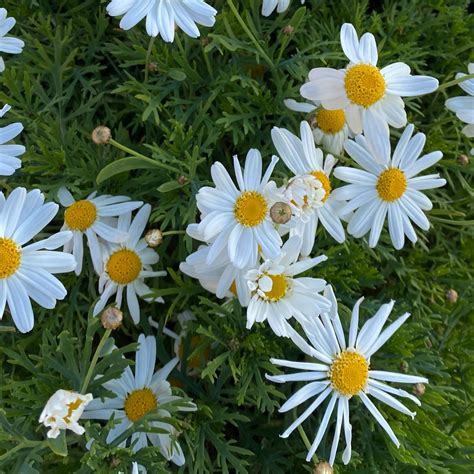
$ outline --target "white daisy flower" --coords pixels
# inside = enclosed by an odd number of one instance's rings
[[[120,378],[103,383],[103,387],[115,394],[115,398],[95,399],[87,406],[82,419],[108,420],[113,416],[118,423],[110,430],[106,439],[107,443],[111,443],[120,436],[148,413],[155,413],[164,418],[171,418],[170,412],[160,407],[167,403],[183,400],[183,404],[179,406],[179,411],[195,411],[196,407],[192,402],[185,402],[182,397],[172,395],[171,388],[167,378],[178,362],[177,358],[173,359],[158,371],[154,372],[156,360],[156,339],[152,336],[145,337],[142,333],[138,341],[140,345],[136,353],[135,375],[128,366]],[[177,440],[178,433],[175,427],[163,421],[149,421],[150,429],[157,428],[167,433],[156,433],[136,430],[130,437],[130,444],[135,453],[150,444],[159,448],[163,456],[177,465],[183,465],[185,461],[184,454]],[[126,446],[128,438],[119,445]]]
[[[234,166],[238,187],[237,189],[224,166],[219,162],[214,163],[211,168],[211,174],[216,188],[206,187],[201,188],[196,196],[197,205],[202,214],[202,219],[196,229],[206,242],[211,242],[209,253],[206,260],[207,265],[215,262],[221,253],[222,249],[227,248],[228,256],[231,263],[238,268],[243,269],[253,265],[257,262],[259,245],[263,254],[268,258],[274,258],[279,254],[282,241],[270,218],[269,196],[266,192],[266,188],[278,158],[274,156],[262,178],[262,160],[259,150],[251,149],[247,154],[243,174],[237,156],[234,156]]]
[[[312,69],[309,74],[309,81],[301,87],[300,92],[303,97],[307,99],[321,101],[324,108],[332,110],[341,108],[345,111],[347,122],[354,133],[360,133],[365,130],[364,117],[374,111],[379,113],[382,120],[394,127],[399,128],[406,125],[407,119],[403,101],[401,97],[418,96],[432,92],[438,88],[438,81],[434,78],[427,76],[411,76],[409,66],[401,62],[391,64],[381,69],[377,67],[378,56],[377,47],[374,36],[370,33],[365,33],[359,41],[354,27],[350,24],[344,24],[341,29],[341,44],[344,52],[350,62],[346,69],[340,70],[325,67]]]
[[[103,259],[98,237],[109,243],[120,243],[127,239],[128,235],[106,222],[109,217],[116,217],[134,211],[142,205],[142,201],[130,201],[130,197],[122,196],[111,196],[107,195],[99,196],[94,192],[83,200],[76,201],[68,190],[62,186],[58,193],[58,197],[62,206],[66,207],[64,215],[64,224],[61,230],[72,230],[74,238],[64,246],[64,251],[73,254],[77,264],[76,275],[80,274],[82,270],[84,249],[83,244],[83,236],[86,234],[94,268],[100,276],[103,270]]]
[[[465,135],[470,138],[474,138],[474,79],[470,79],[458,84],[469,96],[460,96],[451,98],[446,101],[446,107],[450,110],[456,113],[456,115],[459,119],[467,124],[462,130]],[[468,66],[468,70],[469,74],[474,74],[474,63],[470,63]],[[457,73],[456,80],[467,75],[463,73]]]
[[[298,206],[298,202],[292,198],[289,203],[293,208],[296,204],[302,211],[295,227],[290,230],[290,235],[298,235],[302,237],[301,255],[308,256],[311,252],[314,244],[316,232],[319,221],[336,241],[340,243],[344,242],[345,236],[338,211],[339,203],[336,202],[329,177],[336,161],[329,153],[324,161],[322,150],[316,148],[309,124],[303,120],[300,126],[301,139],[285,129],[274,127],[271,132],[274,145],[288,168],[298,177],[310,175],[315,178],[314,185],[319,180],[325,193],[321,206],[316,199],[315,206]]]
[[[115,301],[117,308],[121,307],[124,290],[126,290],[127,303],[129,311],[135,324],[138,324],[140,317],[140,310],[137,295],[143,298],[148,302],[164,302],[161,297],[151,299],[147,297],[152,291],[144,282],[145,278],[159,277],[166,275],[166,271],[153,271],[151,266],[159,261],[159,256],[153,249],[148,247],[145,239],[141,237],[148,221],[151,211],[151,206],[146,204],[138,212],[131,223],[131,213],[119,215],[117,231],[128,234],[127,239],[120,244],[103,246],[102,250],[104,258],[103,271],[99,280],[99,291],[101,295],[94,309],[94,315],[99,314],[104,308],[111,296],[115,294]]]
[[[291,0],[263,0],[261,12],[263,16],[267,17],[271,15],[276,8],[278,14],[284,12],[288,9]],[[305,0],[301,0],[301,4],[305,4]]]
[[[146,30],[148,34],[153,37],[160,35],[165,42],[174,42],[175,28],[178,27],[191,37],[196,38],[200,36],[200,32],[196,24],[211,27],[214,25],[217,11],[203,0],[112,0],[107,7],[108,14],[112,16],[119,16],[124,15],[120,22],[120,27],[125,30],[129,30],[146,17]]]
[[[7,304],[17,329],[23,333],[30,331],[34,325],[34,317],[30,298],[44,308],[53,309],[56,305],[56,300],[63,300],[67,293],[66,288],[53,274],[69,272],[75,269],[76,264],[72,256],[58,251],[51,251],[62,246],[72,238],[72,232],[60,232],[40,241],[26,245],[32,239],[56,216],[59,206],[54,203],[44,204],[44,196],[38,189],[28,192],[23,188],[15,188],[7,198],[0,191],[0,319],[2,319]]]
[[[17,137],[23,131],[23,124],[16,122],[0,128],[0,176],[11,176],[16,170],[20,168],[22,164],[18,156],[22,155],[25,151],[25,147],[21,145],[11,144],[5,144]],[[4,117],[11,108],[9,105],[5,105],[0,111],[0,118]]]
[[[327,287],[325,293],[333,302],[333,309],[328,313],[322,313],[321,320],[305,326],[305,331],[311,344],[307,344],[303,338],[293,340],[308,356],[315,358],[309,362],[305,362],[271,359],[272,363],[280,366],[298,369],[303,371],[286,375],[266,376],[270,380],[277,383],[300,381],[309,382],[288,399],[280,408],[279,412],[286,412],[314,397],[315,398],[299,417],[285,430],[281,437],[286,438],[327,399],[329,399],[325,412],[307,456],[306,460],[310,461],[317,449],[326,431],[332,414],[336,406],[336,426],[330,454],[329,463],[333,466],[342,428],[345,436],[346,447],[341,458],[346,465],[350,460],[351,452],[352,428],[349,415],[349,400],[354,396],[358,396],[362,402],[398,448],[399,442],[391,427],[369,397],[370,396],[413,418],[417,414],[412,412],[392,395],[411,399],[416,405],[421,405],[418,399],[405,391],[386,384],[385,382],[410,383],[428,383],[427,378],[377,370],[370,370],[371,356],[388,340],[410,315],[406,313],[382,331],[393,307],[394,301],[381,306],[374,316],[366,322],[358,333],[359,306],[363,299],[358,300],[353,309],[348,341],[345,337],[337,310],[337,304],[331,287]]]
[[[313,118],[310,122],[314,138],[317,145],[321,145],[323,149],[332,154],[340,155],[343,151],[343,147],[344,141],[353,135],[347,123],[345,113],[343,109],[328,110],[321,106],[321,103],[317,101],[307,102],[298,102],[292,99],[286,99],[284,102],[287,108],[294,111],[307,113],[311,113]]]
[[[336,190],[337,198],[350,201],[340,209],[344,213],[355,211],[349,221],[348,232],[355,237],[362,237],[370,231],[369,246],[376,247],[387,215],[389,233],[394,247],[400,250],[404,245],[405,235],[414,243],[418,240],[410,220],[423,230],[429,230],[430,223],[423,212],[432,208],[432,202],[420,191],[439,187],[446,184],[446,180],[439,178],[439,174],[416,176],[421,172],[438,162],[443,156],[439,150],[420,157],[426,138],[424,134],[419,133],[412,137],[414,125],[407,125],[391,157],[389,129],[375,116],[370,119],[365,136],[357,136],[355,141],[349,140],[345,143],[346,151],[363,170],[347,167],[338,167],[334,174],[339,179],[351,183]]]
[[[83,395],[72,391],[59,389],[49,399],[44,408],[38,421],[51,429],[47,433],[47,438],[57,438],[62,430],[68,429],[79,435],[83,434],[85,430],[78,422],[85,408],[93,399],[92,394]]]
[[[248,271],[246,277],[251,294],[251,298],[247,311],[247,329],[251,329],[254,323],[267,320],[275,335],[289,337],[292,332],[288,320],[294,317],[302,326],[310,319],[317,317],[322,311],[328,311],[331,306],[329,300],[318,293],[323,291],[326,285],[326,281],[322,279],[309,277],[295,278],[298,274],[302,273],[327,260],[325,255],[297,262],[301,245],[299,236],[293,236],[283,245],[280,256],[272,260],[267,260],[256,269]]]
[[[0,8],[0,52],[3,52],[11,54],[17,54],[21,53],[24,46],[24,42],[17,38],[9,36],[10,37],[6,37],[6,35],[14,26],[16,24],[16,20],[12,17],[7,17],[7,10],[4,8]],[[5,64],[3,59],[0,55],[0,72],[3,72],[5,69]]]

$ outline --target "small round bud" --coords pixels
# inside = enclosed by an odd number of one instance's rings
[[[319,462],[315,467],[313,474],[333,474],[333,469],[329,463],[325,462]]]
[[[464,154],[460,154],[457,159],[458,163],[462,166],[466,166],[469,164],[469,160],[470,161],[468,156]]]
[[[104,126],[98,126],[93,130],[92,135],[92,139],[94,143],[98,145],[102,145],[108,143],[109,141],[112,137],[111,131],[108,127]]]
[[[290,206],[288,204],[281,202],[277,202],[271,207],[270,211],[270,215],[274,223],[281,224],[285,224],[290,220],[292,215]]]
[[[181,185],[183,185],[187,183],[188,182],[188,178],[185,176],[183,175],[178,177],[177,182]]]
[[[458,294],[456,290],[452,289],[450,289],[445,293],[445,297],[448,302],[453,304],[457,302],[458,298]]]
[[[288,25],[284,27],[283,30],[282,30],[285,35],[289,35],[293,34],[295,29],[290,25]]]
[[[208,37],[202,37],[200,40],[202,46],[204,47],[208,45],[209,43],[210,42]]]
[[[424,384],[422,383],[415,383],[413,387],[413,393],[418,396],[420,396],[424,395],[426,389]]]
[[[102,312],[101,319],[102,326],[106,329],[110,329],[114,330],[120,327],[122,323],[123,318],[123,314],[121,310],[116,307],[112,306],[107,308]]]
[[[163,241],[163,237],[162,232],[158,229],[152,229],[147,232],[145,236],[145,240],[148,246],[152,248],[159,246],[162,242]]]
[[[156,62],[150,62],[148,65],[148,70],[151,72],[156,72],[158,70],[158,66]]]
[[[401,372],[404,373],[408,373],[409,368],[409,364],[405,361],[402,361],[399,366]]]

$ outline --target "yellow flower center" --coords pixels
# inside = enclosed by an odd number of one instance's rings
[[[66,423],[69,423],[70,422],[70,418],[73,414],[75,410],[79,408],[79,407],[82,403],[82,400],[78,398],[75,401],[68,404],[67,403],[68,411],[67,415],[64,416],[63,419]]]
[[[346,350],[337,356],[330,367],[329,376],[332,387],[343,395],[350,397],[357,394],[366,387],[368,377],[369,363],[362,355],[356,352]]]
[[[247,227],[253,227],[262,223],[267,213],[268,207],[267,202],[263,196],[263,195],[258,192],[252,191],[246,191],[239,196],[234,207],[234,215],[239,223]]]
[[[378,101],[384,96],[385,90],[385,79],[377,67],[369,64],[358,64],[348,69],[345,75],[345,88],[347,96],[353,103],[366,107],[369,107]]]
[[[235,296],[237,296],[237,291],[236,282],[237,281],[233,280],[231,285],[229,289],[231,293]]]
[[[265,275],[272,280],[272,289],[265,293],[265,299],[276,302],[282,298],[286,295],[288,289],[288,285],[286,275],[282,274],[273,275],[269,274]]]
[[[113,253],[108,260],[106,269],[111,280],[118,284],[125,285],[134,281],[139,275],[142,268],[142,263],[140,258],[135,251],[127,249],[122,249]]]
[[[0,279],[5,279],[13,275],[18,269],[20,265],[21,261],[21,252],[19,247],[13,240],[5,238],[0,238]]]
[[[133,391],[129,394],[125,400],[124,409],[126,415],[130,421],[135,422],[142,418],[143,416],[157,408],[158,402],[156,397],[152,390],[148,388],[144,388]]]
[[[314,171],[310,174],[320,181],[325,191],[325,195],[322,201],[325,202],[328,198],[330,194],[332,189],[330,181],[327,175],[322,171]]]
[[[345,115],[344,110],[340,109],[334,110],[329,110],[322,108],[316,112],[316,121],[317,125],[324,133],[329,134],[334,134],[340,131],[344,127],[345,121]]]
[[[391,202],[400,198],[404,193],[407,187],[407,180],[403,171],[397,168],[391,168],[382,172],[378,178],[376,188],[380,198],[385,201]]]
[[[87,200],[82,200],[74,203],[65,210],[64,218],[67,225],[70,229],[83,232],[92,226],[96,220],[97,216],[97,210],[96,205]]]

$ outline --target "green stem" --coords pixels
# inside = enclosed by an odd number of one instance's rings
[[[183,230],[177,230],[175,231],[166,231],[162,233],[162,236],[173,235],[181,234],[185,234],[187,232]]]
[[[104,333],[95,352],[87,373],[81,388],[80,393],[85,394],[93,374],[96,365],[101,352],[107,340],[111,333],[112,329],[107,329]]]
[[[462,77],[453,80],[443,84],[438,87],[438,91],[457,85],[465,81],[472,79],[474,79],[474,73],[472,74],[468,74]]]
[[[144,81],[145,83],[148,82],[149,73],[149,69],[151,53],[155,38],[153,37],[151,37],[149,43],[146,56],[145,71]]]
[[[311,449],[311,444],[302,426],[300,424],[297,429],[308,451]],[[315,465],[316,464],[318,463],[318,459],[315,454],[312,458],[312,459]]]
[[[150,158],[132,149],[127,147],[111,138],[108,143],[123,151],[136,157],[148,159],[150,159]]]

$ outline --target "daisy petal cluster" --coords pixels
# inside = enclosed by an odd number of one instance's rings
[[[15,18],[7,17],[7,10],[4,8],[0,8],[0,52],[12,54],[18,54],[22,52],[24,46],[24,42],[16,37],[6,36],[9,31],[15,26],[16,22]],[[5,69],[5,64],[3,59],[0,55],[0,72],[3,72]]]
[[[23,124],[16,122],[0,128],[0,176],[11,176],[15,171],[21,167],[21,161],[18,157],[25,153],[25,148],[23,145],[11,144],[6,144],[17,137],[23,131]],[[11,108],[9,105],[5,105],[0,111],[0,118],[3,118]]]
[[[277,13],[281,13],[285,12],[288,8],[290,4],[291,0],[263,0],[261,12],[263,16],[267,17],[271,15],[276,9]],[[305,4],[305,0],[301,0],[301,4]]]

